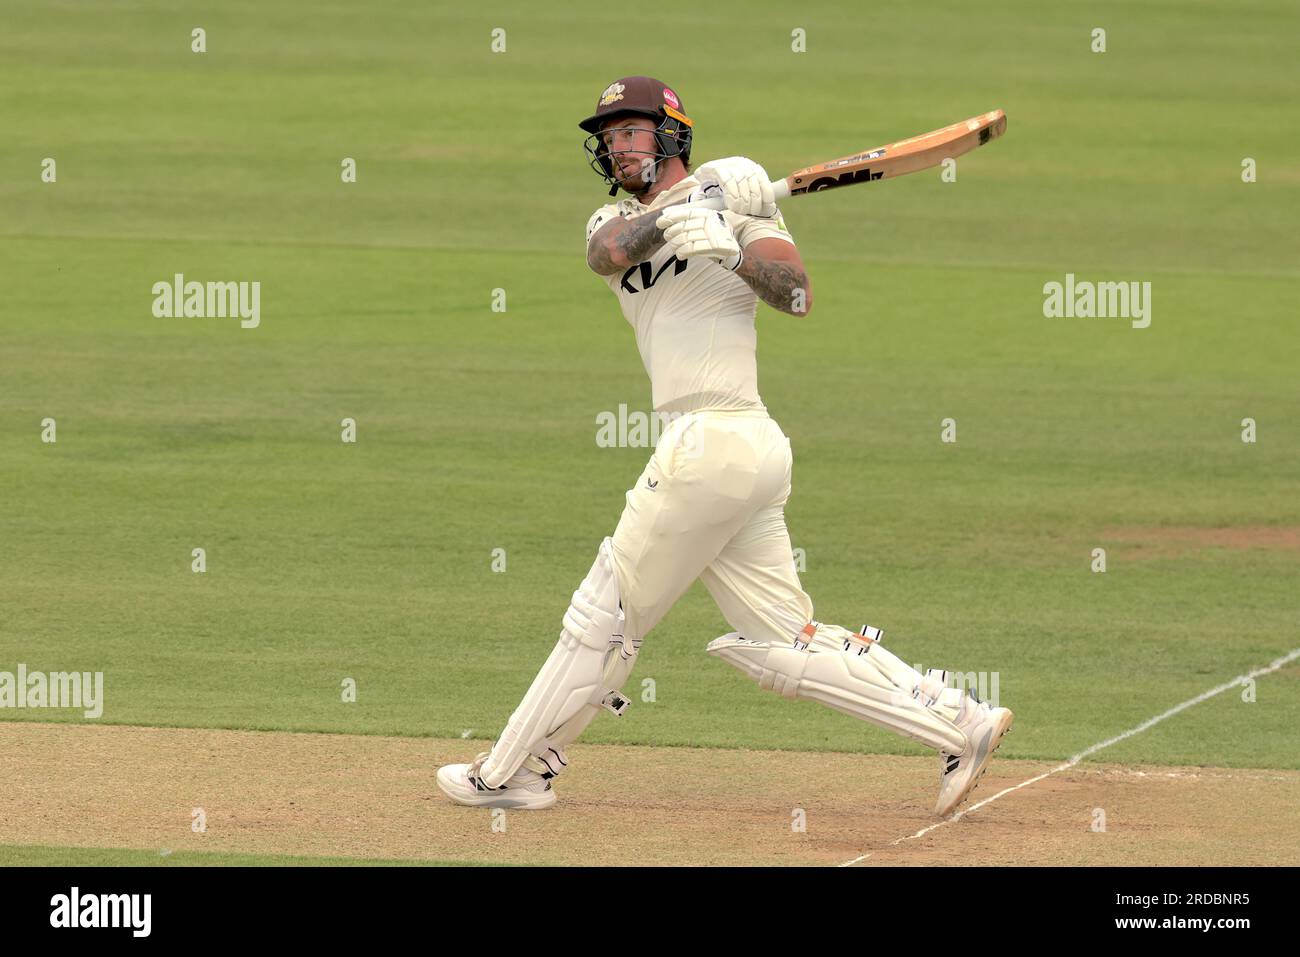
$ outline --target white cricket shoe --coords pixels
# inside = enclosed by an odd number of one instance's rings
[[[956,722],[958,728],[966,735],[967,745],[960,757],[940,750],[941,768],[941,784],[935,811],[939,816],[946,816],[967,798],[975,787],[1005,735],[1009,732],[1014,716],[1007,708],[992,708],[986,703],[977,703],[969,697],[963,703],[963,712]]]
[[[556,797],[549,779],[529,769],[521,768],[503,785],[497,788],[488,788],[478,776],[479,769],[490,753],[482,751],[471,764],[451,764],[439,768],[436,775],[437,785],[454,803],[467,806],[516,809],[546,809],[556,804]]]

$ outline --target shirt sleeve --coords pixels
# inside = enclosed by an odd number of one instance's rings
[[[611,204],[603,206],[593,213],[587,222],[586,233],[586,238],[588,245],[595,232],[608,221],[618,217],[620,213],[616,205]]]
[[[755,217],[728,213],[733,233],[742,248],[759,239],[772,238],[781,239],[795,245],[794,241],[785,224],[779,208],[772,218]]]

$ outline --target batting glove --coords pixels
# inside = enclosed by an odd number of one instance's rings
[[[695,172],[695,177],[701,184],[716,183],[721,187],[728,209],[738,214],[768,218],[775,216],[777,209],[772,184],[763,168],[752,160],[744,157],[731,157],[706,163]]]
[[[722,212],[685,204],[667,208],[656,221],[657,228],[663,230],[665,243],[676,257],[683,260],[702,256],[716,260],[725,268],[735,271],[743,260],[743,254],[735,237]]]

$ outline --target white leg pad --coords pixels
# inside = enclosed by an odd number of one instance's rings
[[[489,788],[501,786],[527,762],[530,768],[548,776],[558,773],[567,762],[562,749],[573,741],[604,707],[621,715],[628,702],[618,692],[630,673],[641,640],[624,634],[624,617],[619,601],[617,578],[612,555],[612,540],[603,539],[593,566],[573,596],[558,641],[480,769],[481,780]]]
[[[947,685],[948,672],[932,668],[924,675],[900,659],[883,646],[883,631],[866,625],[858,634],[836,625],[812,622],[815,632],[808,644],[811,652],[836,651],[860,656],[870,654],[870,659],[897,688],[907,690],[924,706],[955,723],[962,709],[962,702],[966,695],[964,690]]]
[[[933,672],[924,677],[875,642],[842,628],[815,623],[817,630],[805,647],[750,641],[733,632],[710,643],[706,650],[756,679],[760,686],[789,698],[811,700],[892,731],[939,750],[960,756],[966,746],[966,735],[953,723],[960,706],[961,689],[942,689]]]
[[[568,764],[566,748],[575,741],[602,710],[608,710],[618,716],[622,715],[631,702],[618,691],[626,682],[634,666],[640,640],[632,640],[625,637],[623,643],[614,645],[606,656],[600,688],[607,689],[597,701],[584,704],[576,713],[530,747],[530,754],[524,765],[548,777],[558,775]]]

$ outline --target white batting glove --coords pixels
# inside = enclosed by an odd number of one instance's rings
[[[684,260],[694,257],[705,257],[715,259],[725,268],[735,271],[743,260],[743,253],[730,227],[721,212],[687,204],[668,207],[657,220],[655,225],[664,232],[664,242],[678,259]]]
[[[700,184],[717,183],[722,189],[728,209],[739,214],[769,218],[775,215],[777,210],[772,184],[765,171],[760,165],[745,157],[731,157],[706,163],[694,173]]]

